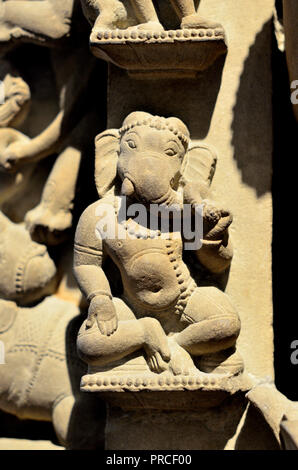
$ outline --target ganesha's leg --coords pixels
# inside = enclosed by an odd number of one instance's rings
[[[162,31],[164,29],[160,23],[153,4],[152,0],[131,0],[137,17],[141,24],[136,27],[139,29],[143,29],[153,31]]]
[[[220,351],[234,346],[240,331],[240,319],[235,309],[226,294],[214,287],[201,287],[196,289],[189,300],[184,312],[181,317],[181,322],[185,325],[185,329],[179,333],[176,339],[179,345],[185,348],[191,354],[196,356]]]
[[[40,204],[35,208],[26,214],[26,224],[33,238],[38,241],[50,245],[54,245],[64,240],[64,231],[72,226],[72,206],[75,194],[76,185],[81,159],[81,151],[73,147],[67,147],[58,157],[55,163],[44,189]]]
[[[203,356],[217,353],[227,350],[228,352],[232,351],[235,346],[240,330],[240,319],[235,309],[226,295],[218,289],[214,287],[201,287],[196,289],[189,300],[184,312],[181,317],[182,324],[185,325],[185,329],[178,334],[175,339],[179,345],[189,352],[193,356]]]
[[[182,21],[181,25],[182,29],[195,28],[193,29],[200,28],[214,28],[222,26],[218,23],[207,20],[201,17],[196,11],[194,4],[194,0],[171,0],[173,6],[179,17]]]
[[[158,320],[151,318],[144,318],[137,320],[131,310],[119,299],[114,299],[114,301],[119,321],[117,330],[113,335],[109,336],[103,335],[99,330],[96,323],[90,328],[86,328],[86,320],[83,324],[79,332],[77,343],[78,353],[82,360],[91,365],[103,366],[125,357],[138,350],[144,348],[148,358],[149,367],[156,372],[160,372],[168,367],[164,363],[169,361],[170,355],[167,338]]]

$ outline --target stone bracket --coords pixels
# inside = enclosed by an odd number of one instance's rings
[[[228,53],[225,32],[221,27],[216,29],[190,29],[155,32],[146,31],[108,30],[91,37],[91,50],[96,57],[107,61],[127,70],[129,75],[136,79],[165,78],[195,78],[198,73],[210,67],[220,55]]]

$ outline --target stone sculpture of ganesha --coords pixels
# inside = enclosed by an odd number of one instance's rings
[[[232,247],[228,232],[232,219],[231,213],[205,198],[215,170],[216,157],[213,151],[203,145],[190,146],[189,130],[179,118],[165,118],[142,112],[133,112],[125,119],[121,129],[106,130],[96,138],[96,164],[95,177],[100,200],[89,206],[81,216],[76,232],[74,270],[79,286],[89,302],[88,317],[81,327],[77,341],[78,354],[89,366],[89,375],[82,379],[82,389],[90,390],[93,375],[97,377],[96,390],[108,385],[128,386],[132,378],[149,387],[164,376],[169,384],[176,384],[179,377],[201,377],[211,372],[228,377],[240,374],[243,370],[243,363],[235,347],[240,330],[240,320],[237,312],[226,294],[214,286],[201,286],[191,273],[191,259],[199,263],[203,271],[218,274],[228,269],[232,258]],[[194,219],[197,206],[202,208],[203,228],[200,245],[185,252],[186,241],[183,232],[174,227],[175,211],[185,211],[188,206]],[[154,207],[166,210],[174,207],[167,229],[163,227],[161,209],[154,226],[137,217],[131,217],[136,203],[142,206],[149,219]],[[123,293],[114,294],[109,277],[108,260],[118,268],[123,286]],[[116,228],[109,232],[109,224]]]

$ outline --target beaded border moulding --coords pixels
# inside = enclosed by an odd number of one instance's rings
[[[112,63],[126,70],[131,77],[137,79],[170,78],[196,78],[198,73],[210,67],[219,56],[227,53],[227,48],[225,32],[221,27],[214,29],[184,29],[154,32],[134,29],[130,30],[111,30],[95,32],[91,35],[91,50],[96,57]]]

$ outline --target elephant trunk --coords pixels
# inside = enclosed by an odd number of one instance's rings
[[[137,199],[144,203],[146,206],[152,204],[160,205],[165,207],[178,206],[181,210],[183,204],[182,199],[177,191],[176,191],[169,185],[167,189],[162,194],[152,191],[148,187],[147,191],[143,186],[142,191],[138,191],[137,186],[127,177],[125,177],[122,184],[121,191],[122,195],[129,197],[136,195]]]

